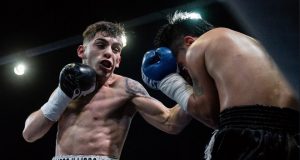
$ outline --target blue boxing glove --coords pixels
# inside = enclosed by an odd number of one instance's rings
[[[143,60],[141,69],[143,82],[144,81],[150,88],[158,90],[158,86],[159,82],[168,75],[172,73],[176,73],[177,67],[176,59],[168,48],[162,47],[160,48],[155,49],[157,50],[151,50],[145,53]]]
[[[151,50],[145,53],[143,59],[141,68],[142,78],[144,82],[148,86],[153,89],[160,90],[166,95],[170,98],[174,100],[185,110],[187,110],[188,100],[190,96],[193,92],[192,88],[177,72],[177,66],[176,59],[173,55],[171,50],[165,47],[162,47],[155,50]]]

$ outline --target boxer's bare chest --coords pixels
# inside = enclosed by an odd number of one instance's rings
[[[72,112],[83,112],[88,110],[93,112],[94,113],[99,113],[103,114],[113,112],[123,107],[126,107],[126,103],[130,102],[130,97],[124,88],[119,86],[117,87],[106,86],[102,86],[97,92],[92,94],[85,97],[83,97],[77,100],[72,101],[68,107],[68,110]]]

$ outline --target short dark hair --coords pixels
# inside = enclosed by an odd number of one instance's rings
[[[83,37],[83,43],[89,42],[89,41],[93,39],[96,34],[96,33],[101,32],[105,33],[105,36],[114,37],[114,38],[119,37],[125,36],[125,28],[120,23],[116,23],[105,21],[101,21],[94,23],[88,26],[85,31],[84,31],[82,35]]]
[[[168,15],[168,23],[160,27],[154,39],[154,46],[157,47],[165,47],[172,48],[172,47],[177,40],[178,42],[178,38],[188,35],[198,37],[202,35],[204,33],[214,28],[212,24],[209,23],[200,17],[200,16],[194,19],[189,16],[195,13],[191,12],[176,11],[173,15]]]

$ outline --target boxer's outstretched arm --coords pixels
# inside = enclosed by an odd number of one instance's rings
[[[133,93],[132,103],[135,105],[136,109],[145,120],[152,125],[157,128],[161,130],[170,134],[176,134],[180,133],[191,120],[191,116],[177,105],[171,108],[166,107],[166,106],[156,99],[150,96],[146,90],[141,84],[136,81],[129,79],[127,79],[127,89],[132,95]]]

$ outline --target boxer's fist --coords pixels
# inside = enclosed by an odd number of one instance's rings
[[[141,67],[142,78],[145,84],[146,83],[150,88],[155,89],[159,89],[158,86],[161,80],[167,76],[172,73],[175,73],[177,69],[176,59],[173,55],[170,49],[163,47],[159,48],[155,49],[157,50],[151,50],[145,53],[143,59]]]
[[[69,97],[73,99],[79,98],[80,96],[85,95],[84,96],[94,91],[96,87],[96,74],[94,70],[90,67],[87,65],[79,63],[71,63],[69,64],[68,64],[61,70],[59,78],[59,86],[64,93]]]

